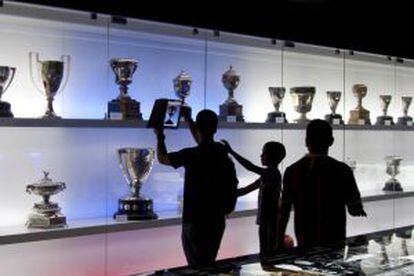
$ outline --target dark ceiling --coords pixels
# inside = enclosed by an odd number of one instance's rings
[[[111,1],[97,0],[70,1],[66,0],[28,0],[19,2],[28,2],[124,16],[220,30],[281,39],[377,53],[402,57],[414,58],[414,42],[411,38],[414,24],[413,8],[409,7],[409,1],[391,0],[376,1],[364,0],[278,0],[260,3],[260,1],[207,1],[199,2],[147,0],[115,0]]]

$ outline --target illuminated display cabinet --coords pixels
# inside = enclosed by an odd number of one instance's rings
[[[184,70],[191,80],[191,89],[184,101],[192,107],[193,117],[200,109],[209,108],[219,113],[220,106],[228,100],[234,100],[243,113],[226,114],[228,118],[220,123],[217,138],[228,140],[236,150],[254,162],[259,164],[261,148],[269,140],[282,141],[287,148],[287,156],[281,167],[281,171],[305,154],[305,124],[293,123],[304,113],[308,119],[323,118],[330,114],[339,114],[344,124],[334,125],[334,143],[329,155],[355,166],[354,172],[365,203],[368,218],[348,218],[348,236],[413,224],[414,218],[410,211],[414,206],[414,126],[397,124],[398,118],[411,113],[402,97],[414,97],[414,61],[410,60],[285,41],[239,35],[127,18],[121,24],[108,15],[98,14],[96,18],[85,12],[57,9],[5,1],[0,10],[0,67],[16,68],[13,80],[1,99],[1,106],[9,116],[0,117],[0,177],[1,181],[0,206],[0,274],[27,275],[59,275],[63,271],[71,271],[73,275],[123,275],[185,264],[180,242],[180,213],[184,171],[162,166],[156,160],[141,192],[151,198],[158,220],[138,221],[115,221],[112,216],[118,209],[118,200],[129,191],[118,164],[117,150],[121,148],[155,148],[155,135],[146,126],[154,101],[159,98],[177,98],[173,80]],[[255,219],[257,193],[240,198],[236,213],[229,218],[219,258],[259,252]],[[64,182],[66,189],[52,197],[65,217],[67,226],[54,229],[27,229],[24,225],[37,198],[25,193],[26,186],[42,178],[44,171],[49,172],[54,181]],[[132,117],[144,119],[122,120],[122,113],[107,119],[108,105],[126,86],[133,105]],[[171,151],[195,145],[188,129],[183,126],[178,129],[166,131],[166,143]],[[367,90],[361,104],[369,113],[371,126],[357,118],[355,125],[348,124],[358,106],[358,97],[353,90],[355,84],[364,84]],[[114,73],[109,61],[119,59],[135,66],[135,71]],[[313,89],[311,106],[298,103],[298,86]],[[386,193],[382,191],[386,182],[399,180],[404,192]],[[256,177],[236,165],[241,186],[251,183]],[[31,52],[40,54],[41,64],[33,65],[34,83],[31,79],[29,56]],[[44,69],[54,77],[46,82],[50,88],[39,93],[34,82],[45,83]],[[52,97],[54,113],[63,118],[41,118],[47,106],[49,114]],[[269,87],[284,87],[284,98],[280,101],[280,94],[270,96]],[[375,124],[379,116],[393,116],[393,123]],[[329,102],[326,91],[341,92],[341,99],[334,104],[333,94]],[[232,82],[223,85],[223,74],[230,69]],[[2,86],[13,77],[2,72]],[[379,95],[391,95],[391,103],[387,99]],[[391,158],[398,169],[389,165]],[[65,83],[63,73],[69,74]],[[291,222],[288,231],[292,233]]]

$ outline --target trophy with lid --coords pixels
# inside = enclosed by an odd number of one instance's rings
[[[284,98],[285,94],[285,87],[268,87],[269,91],[273,106],[274,106],[275,110],[276,111],[270,112],[268,113],[266,122],[269,123],[287,123],[286,117],[285,113],[280,111],[280,107]]]
[[[158,217],[156,213],[154,213],[152,200],[141,195],[140,191],[143,184],[146,180],[152,169],[155,154],[155,150],[151,148],[120,148],[118,151],[118,161],[124,177],[128,183],[131,190],[130,194],[118,200],[118,210],[114,215],[114,219],[119,221],[128,220],[142,220],[155,219]]]
[[[11,111],[11,107],[10,103],[1,100],[1,98],[6,91],[13,80],[15,75],[16,68],[7,66],[0,66],[0,117],[13,117],[13,113]]]
[[[57,119],[61,118],[55,112],[53,107],[53,103],[55,96],[63,90],[67,83],[69,75],[70,67],[70,63],[71,59],[69,55],[62,55],[60,60],[43,60],[43,61],[39,59],[39,53],[33,52],[29,52],[29,65],[30,73],[32,81],[35,86],[40,92],[46,96],[47,102],[47,107],[45,113],[41,118],[48,119]],[[41,88],[43,85],[43,89]]]
[[[326,91],[329,105],[331,112],[331,114],[329,114],[325,115],[325,120],[329,122],[330,124],[335,125],[340,125],[344,124],[343,120],[341,115],[336,113],[336,110],[339,102],[341,98],[341,91]]]
[[[228,91],[228,98],[224,103],[220,105],[219,110],[219,120],[229,122],[244,122],[244,117],[242,113],[242,106],[235,100],[234,95],[234,91],[238,86],[240,82],[240,77],[233,68],[231,65],[230,67],[222,76],[222,82],[224,86]]]
[[[119,58],[114,58],[110,60],[110,65],[115,75],[115,81],[119,86],[119,94],[117,98],[112,100],[108,102],[107,119],[116,120],[124,120],[135,119],[142,120],[142,115],[140,111],[140,103],[132,98],[128,95],[128,85],[132,83],[132,77],[138,66],[138,61],[133,59]]]
[[[353,95],[358,98],[358,103],[357,107],[353,110],[350,111],[350,117],[348,121],[348,124],[357,125],[371,125],[370,116],[370,112],[367,110],[362,106],[362,99],[366,96],[367,92],[367,86],[363,84],[356,84],[352,86]]]
[[[191,76],[186,73],[186,72],[182,70],[179,75],[174,78],[173,81],[175,95],[181,100],[183,108],[184,107],[188,107],[188,105],[185,101],[185,100],[190,94],[190,93],[192,82]],[[181,120],[184,120],[184,117],[181,117]],[[190,111],[191,113],[191,109],[187,109]],[[191,118],[191,114],[187,114],[190,116]]]
[[[393,117],[388,115],[387,114],[388,109],[391,102],[392,96],[390,95],[380,95],[381,105],[383,115],[377,117],[376,125],[394,125]]]
[[[399,170],[400,164],[403,159],[402,157],[398,156],[388,156],[385,158],[386,164],[386,173],[392,177],[390,179],[386,181],[384,188],[383,186],[383,191],[399,192],[403,191],[403,189],[400,182],[394,177],[399,174],[400,170],[400,168]]]
[[[316,88],[311,86],[304,86],[302,87],[293,87],[290,89],[290,93],[293,101],[294,108],[296,112],[300,113],[300,117],[294,120],[295,123],[304,124],[308,123],[310,120],[306,117],[306,113],[311,111],[313,99],[316,92]]]
[[[57,203],[54,203],[49,200],[50,196],[58,193],[66,188],[65,182],[56,182],[51,179],[48,172],[44,172],[44,178],[33,184],[27,185],[26,192],[30,194],[32,193],[43,197],[43,201],[39,203],[35,203],[31,213],[28,218],[26,225],[29,228],[53,228],[62,227],[66,226],[66,217],[60,212],[61,210]]]
[[[401,99],[402,102],[403,116],[398,118],[397,124],[399,125],[408,126],[412,126],[413,124],[413,119],[410,115],[409,117],[408,114],[409,107],[412,101],[412,97],[410,96],[402,96]]]

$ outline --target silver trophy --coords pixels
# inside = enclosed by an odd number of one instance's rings
[[[410,96],[402,96],[401,99],[402,102],[403,116],[398,118],[397,124],[399,125],[408,126],[412,126],[413,124],[413,119],[410,115],[409,117],[408,114],[409,107],[412,101],[412,97]]]
[[[376,125],[394,125],[393,117],[388,115],[387,114],[388,109],[391,102],[392,96],[390,95],[380,95],[379,97],[381,101],[382,115],[377,117]]]
[[[71,60],[69,55],[62,55],[60,60],[47,60],[41,61],[39,58],[39,53],[31,52],[29,54],[29,66],[31,78],[35,86],[40,92],[46,96],[47,102],[47,106],[46,111],[42,118],[51,119],[61,118],[57,116],[53,108],[53,103],[55,96],[63,90],[67,83],[70,70],[70,60]]]
[[[108,104],[107,119],[119,119],[121,120],[136,119],[142,120],[142,115],[140,111],[140,103],[132,98],[128,95],[128,87],[132,82],[133,75],[138,67],[138,61],[133,59],[121,58],[114,58],[110,60],[110,66],[113,71],[115,75],[115,81],[119,86],[119,94],[117,98],[112,100]]]
[[[386,173],[392,177],[390,179],[386,181],[384,188],[383,186],[383,191],[401,192],[403,189],[400,183],[395,177],[395,176],[399,174],[400,170],[399,171],[400,164],[403,159],[402,157],[398,156],[388,156],[385,158],[386,164]]]
[[[293,101],[294,108],[296,112],[300,113],[300,117],[299,118],[294,120],[295,123],[308,123],[310,120],[306,117],[306,113],[311,111],[313,99],[315,94],[316,88],[314,87],[308,86],[310,87],[305,86],[303,87],[293,87],[290,89],[290,93]]]
[[[50,202],[50,196],[58,193],[66,188],[65,183],[61,182],[55,182],[50,179],[48,172],[44,172],[44,178],[37,182],[33,184],[27,185],[26,192],[30,194],[32,193],[43,197],[43,201],[39,203],[35,203],[31,213],[27,219],[26,226],[30,228],[53,228],[62,227],[66,226],[66,217],[60,212],[61,210],[57,203]]]
[[[224,86],[228,91],[228,97],[226,101],[220,106],[219,115],[219,120],[223,121],[232,122],[243,122],[244,120],[242,109],[243,107],[235,100],[234,93],[235,90],[238,86],[240,82],[240,77],[233,68],[231,65],[230,67],[222,76],[222,82]]]
[[[135,220],[156,219],[158,216],[154,212],[152,199],[143,197],[140,193],[141,188],[151,171],[154,162],[155,152],[153,148],[120,148],[118,151],[119,164],[123,174],[129,185],[131,190],[130,194],[120,199],[119,200],[118,212],[113,215],[116,220]]]
[[[363,84],[356,84],[352,86],[353,95],[358,98],[358,103],[356,108],[355,109],[350,111],[350,117],[348,121],[348,124],[357,125],[371,125],[370,116],[370,112],[363,107],[362,104],[362,100],[367,94],[367,86]]]
[[[329,114],[325,115],[325,120],[334,125],[341,125],[344,123],[341,115],[336,113],[336,110],[339,102],[341,98],[341,91],[327,91],[327,96],[329,105],[331,112],[331,114]]]
[[[173,79],[173,83],[175,95],[181,100],[182,104],[182,106],[188,106],[188,105],[185,101],[185,100],[190,94],[190,93],[192,82],[191,76],[186,73],[185,71],[181,71],[180,74]],[[181,119],[183,121],[185,120],[182,116]],[[190,116],[191,118],[191,114],[187,114]]]
[[[286,117],[285,113],[280,111],[280,107],[282,103],[283,99],[285,95],[285,87],[268,87],[269,91],[273,106],[274,106],[275,110],[275,111],[268,113],[266,122],[271,123],[287,123]]]
[[[13,115],[11,111],[11,107],[10,103],[1,100],[1,99],[3,95],[6,91],[13,80],[15,75],[16,68],[7,66],[0,66],[0,117],[13,117]]]

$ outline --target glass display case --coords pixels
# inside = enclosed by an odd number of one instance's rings
[[[414,95],[414,64],[412,60],[265,38],[247,36],[190,27],[5,1],[0,10],[0,35],[1,39],[0,64],[0,176],[3,182],[0,197],[0,274],[27,275],[122,275],[185,265],[185,259],[181,249],[180,230],[184,172],[161,165],[155,160],[144,164],[153,170],[135,177],[126,163],[120,162],[120,149],[150,149],[156,146],[155,134],[146,126],[155,100],[161,98],[177,99],[174,80],[184,71],[191,80],[191,91],[185,94],[185,101],[192,109],[193,116],[205,107],[222,115],[216,139],[225,139],[244,156],[258,164],[262,145],[269,140],[282,141],[288,152],[280,168],[281,172],[306,153],[305,138],[306,119],[327,118],[333,124],[335,141],[329,152],[331,156],[352,166],[368,217],[362,218],[348,217],[347,235],[352,236],[413,225],[414,219],[410,211],[413,206],[414,150],[412,143],[414,136],[410,107],[411,100]],[[219,255],[220,259],[259,252],[256,224],[257,192],[239,198],[236,210],[229,218]],[[149,197],[157,219],[129,220],[127,216],[113,216],[120,210],[120,201],[134,189],[131,181],[133,177],[141,179],[141,194]],[[166,130],[167,148],[172,151],[195,145],[189,130],[183,122],[180,128]],[[240,187],[255,180],[255,176],[236,164]],[[293,235],[293,227],[290,221],[287,232]],[[45,219],[45,215],[56,217],[60,220]]]

